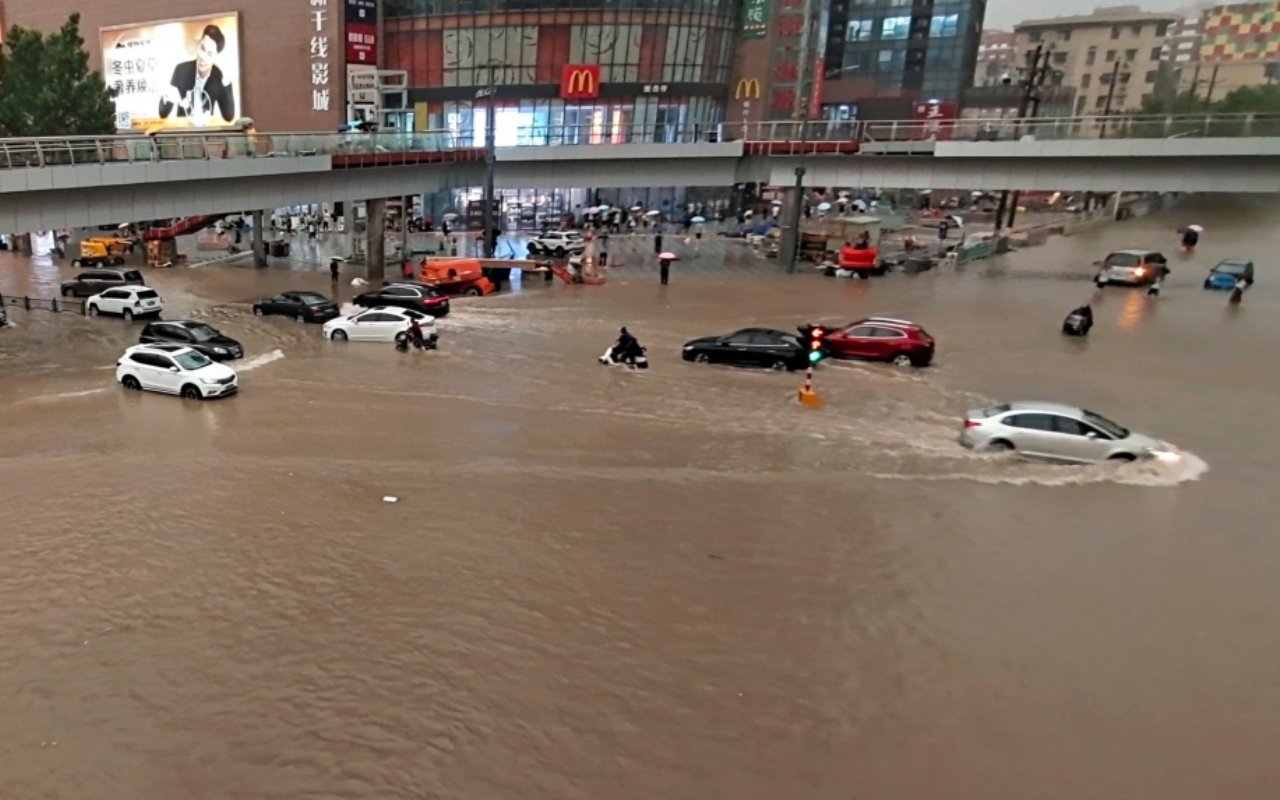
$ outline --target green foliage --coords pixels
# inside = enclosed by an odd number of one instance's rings
[[[48,35],[14,25],[6,34],[3,51],[0,55],[0,136],[9,137],[90,135],[109,134],[115,132],[115,115],[112,90],[108,89],[100,73],[89,69],[89,59],[79,28],[80,16],[74,12],[57,32]]]

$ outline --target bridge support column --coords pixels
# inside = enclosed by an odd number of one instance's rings
[[[368,239],[367,254],[367,278],[370,282],[381,283],[385,278],[385,252],[386,230],[385,220],[386,202],[384,198],[366,199],[366,230]]]
[[[263,267],[267,266],[264,236],[264,212],[261,210],[252,211],[252,245],[255,267]]]
[[[802,237],[800,229],[803,213],[804,196],[803,179],[806,171],[804,167],[795,167],[795,185],[785,194],[784,207],[786,216],[783,223],[779,252],[779,259],[788,274],[796,271]]]

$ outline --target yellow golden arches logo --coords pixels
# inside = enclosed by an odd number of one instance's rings
[[[561,79],[561,97],[565,99],[591,99],[597,97],[600,89],[600,65],[566,65],[562,68]]]
[[[574,93],[589,94],[595,92],[595,82],[594,77],[590,71],[586,70],[578,70],[571,73],[568,82],[567,88],[569,92]]]
[[[759,99],[761,96],[761,87],[759,81],[754,78],[743,78],[737,84],[735,95],[735,100],[752,99]]]

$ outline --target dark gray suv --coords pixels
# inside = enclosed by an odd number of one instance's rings
[[[141,273],[136,270],[96,269],[83,272],[70,281],[62,282],[61,287],[62,296],[88,297],[99,293],[108,289],[131,285],[146,285]]]

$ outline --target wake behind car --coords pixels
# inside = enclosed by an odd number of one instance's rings
[[[531,240],[528,246],[529,255],[537,255],[552,256],[560,258],[572,255],[580,255],[585,252],[586,244],[580,231],[550,231]]]
[[[173,344],[143,344],[129,347],[117,362],[116,379],[125,389],[154,391],[181,396],[186,399],[204,399],[227,396],[238,391],[238,377],[236,372],[228,366],[217,363],[191,348]]]
[[[424,283],[409,281],[398,281],[386,284],[378,289],[357,295],[352,301],[355,305],[366,308],[383,307],[400,307],[437,316],[447,315],[450,309],[449,300],[438,288]]]
[[[85,304],[86,313],[91,316],[106,314],[122,316],[126,319],[143,316],[159,316],[163,309],[163,302],[156,290],[143,286],[135,286],[131,285],[107,290],[86,299]]]
[[[884,317],[870,317],[829,332],[825,338],[825,349],[834,357],[863,359],[888,362],[898,366],[924,367],[931,363],[935,349],[935,340],[919,325],[909,321]]]
[[[1131,431],[1094,412],[1065,404],[1036,401],[1019,401],[971,411],[966,415],[960,441],[964,446],[979,450],[1013,451],[1031,458],[1072,463],[1090,463],[1106,461],[1132,461],[1142,458],[1177,458],[1177,451],[1173,446],[1149,436]]]
[[[62,296],[88,297],[102,292],[108,289],[132,285],[145,286],[146,284],[141,273],[136,270],[97,269],[83,272],[71,280],[62,283],[60,289]]]
[[[1226,259],[1214,266],[1204,281],[1204,288],[1214,290],[1231,290],[1235,288],[1237,281],[1243,279],[1246,286],[1251,286],[1254,280],[1254,264],[1250,261],[1235,259]]]
[[[1158,251],[1135,249],[1112,252],[1101,263],[1101,269],[1097,277],[1098,286],[1114,284],[1133,286],[1147,285],[1155,281],[1161,274],[1162,268],[1167,268],[1167,258]]]
[[[810,364],[807,351],[797,336],[778,330],[763,328],[746,328],[724,336],[705,337],[688,342],[683,346],[682,357],[685,361],[728,364],[736,366],[770,368],[778,371],[804,369]]]
[[[322,323],[340,316],[339,306],[331,300],[320,293],[308,291],[287,291],[253,304],[253,313],[258,316],[273,315],[282,315],[291,317],[300,322]]]
[[[399,335],[408,331],[413,320],[417,320],[425,337],[429,338],[436,334],[434,319],[429,315],[415,310],[391,307],[377,307],[349,316],[336,318],[325,323],[323,333],[325,338],[337,341],[365,341],[394,342]]]
[[[188,320],[149,322],[142,330],[139,340],[141,344],[175,344],[189,347],[215,361],[223,361],[236,359],[244,357],[244,347],[237,341],[225,335],[203,322]]]

